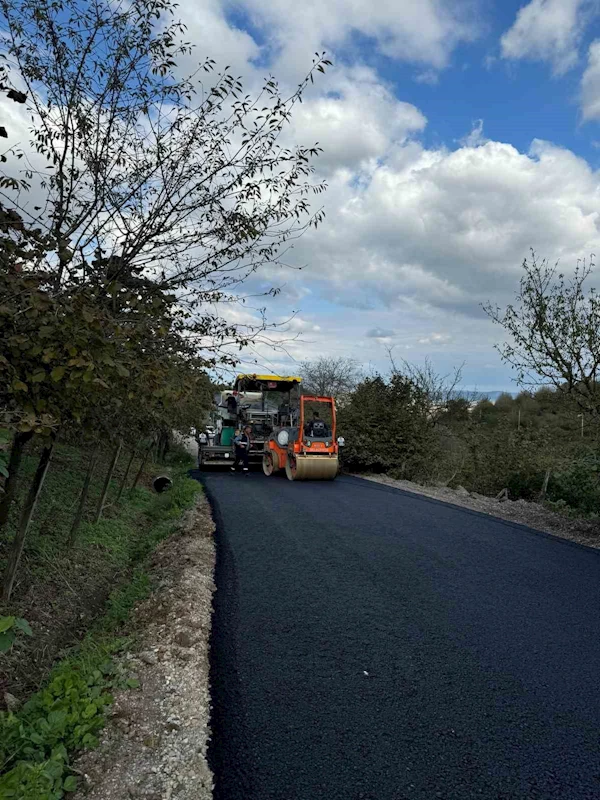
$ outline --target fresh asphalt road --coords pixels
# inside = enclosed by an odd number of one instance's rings
[[[212,663],[213,712],[211,756],[219,800],[456,800],[467,798],[498,800],[600,798],[600,553],[482,515],[358,479],[344,477],[332,483],[291,483],[284,478],[213,473],[203,476],[216,515],[218,551]]]

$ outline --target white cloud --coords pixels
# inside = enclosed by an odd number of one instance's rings
[[[434,86],[439,83],[439,75],[437,71],[432,69],[429,69],[424,71],[417,74],[414,80],[418,83]]]
[[[489,141],[483,134],[483,130],[484,124],[482,118],[473,123],[471,132],[460,140],[460,144],[467,147],[477,147],[482,145]]]
[[[373,39],[380,52],[394,59],[441,68],[446,67],[456,45],[463,41],[471,41],[479,35],[480,25],[477,14],[480,0],[382,0],[376,4],[365,0],[330,0],[326,4],[319,0],[306,0],[300,8],[295,0],[243,0],[241,5],[250,13],[253,23],[264,31],[270,48],[280,54],[278,74],[291,63],[296,68],[306,64],[307,54],[348,44],[354,31]]]
[[[600,118],[600,39],[597,39],[589,46],[587,66],[582,77],[581,88],[581,107],[583,119],[588,120]]]
[[[413,105],[398,101],[387,87],[380,82],[373,71],[365,67],[356,67],[347,69],[336,69],[326,78],[322,88],[327,94],[310,98],[295,110],[292,129],[289,134],[295,142],[312,143],[318,141],[324,152],[319,161],[319,170],[328,173],[335,169],[346,168],[353,170],[360,169],[365,163],[383,157],[393,145],[404,144],[410,136],[423,130],[427,121],[423,114]]]
[[[181,66],[187,71],[186,63],[191,71],[192,65],[207,58],[212,58],[217,62],[216,67],[220,70],[229,65],[234,75],[247,75],[252,69],[250,62],[260,56],[260,48],[249,33],[231,25],[225,16],[225,5],[218,0],[204,0],[200,3],[193,1],[181,3],[177,12],[187,27],[185,38],[195,46],[189,59],[180,59]]]
[[[368,179],[359,186],[340,171],[332,181],[327,201],[328,218],[323,228],[299,241],[298,257],[308,265],[301,276],[330,301],[365,311],[395,312],[396,318],[372,326],[400,331],[408,313],[454,314],[482,319],[480,303],[493,299],[503,303],[511,298],[518,285],[521,262],[533,246],[542,257],[560,258],[566,271],[575,265],[577,258],[600,247],[600,178],[588,164],[570,151],[536,140],[526,154],[505,143],[491,142],[475,147],[464,146],[453,152],[427,150],[411,142],[372,169]]]
[[[513,25],[501,38],[501,48],[502,56],[507,59],[524,59],[544,61],[552,65],[553,73],[560,76],[576,65],[579,55],[579,46],[584,29],[591,15],[597,12],[598,6],[596,0],[532,0],[520,9]]]

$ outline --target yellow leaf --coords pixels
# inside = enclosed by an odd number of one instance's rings
[[[19,380],[14,380],[12,386],[14,391],[23,391],[27,392],[28,390],[28,385],[23,382]]]

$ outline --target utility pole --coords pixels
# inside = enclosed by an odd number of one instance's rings
[[[577,415],[579,419],[580,417],[581,419],[581,437],[583,440],[584,432],[584,417],[583,413]]]

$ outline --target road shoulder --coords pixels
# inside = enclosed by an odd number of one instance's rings
[[[366,480],[392,487],[491,516],[549,534],[593,548],[600,549],[600,525],[594,521],[570,518],[551,510],[543,505],[522,500],[512,501],[508,499],[499,500],[476,493],[469,493],[465,488],[452,489],[448,487],[424,486],[408,481],[394,479],[384,475],[359,474],[354,476]]]
[[[135,646],[121,659],[125,667],[139,682],[139,688],[118,692],[100,747],[82,757],[76,767],[84,777],[85,791],[77,796],[89,800],[126,800],[130,798],[165,800],[175,796],[180,800],[208,800],[212,797],[213,781],[207,761],[210,709],[209,680],[209,649],[215,564],[214,527],[208,501],[203,493],[193,508],[184,516],[179,534],[171,537],[158,548],[152,560],[151,573],[156,588],[133,614],[132,623],[138,633]]]

